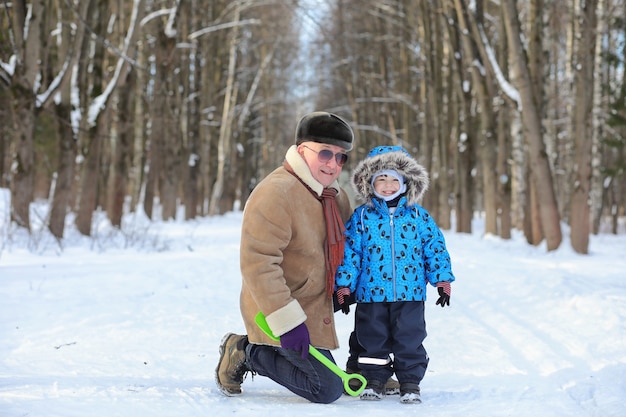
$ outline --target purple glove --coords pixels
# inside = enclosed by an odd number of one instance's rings
[[[289,349],[294,350],[300,352],[303,359],[307,359],[309,354],[309,350],[310,338],[308,330],[305,324],[302,323],[293,329],[287,332],[280,336],[281,347],[285,349]]]

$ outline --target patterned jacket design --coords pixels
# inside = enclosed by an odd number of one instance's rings
[[[436,286],[438,282],[453,282],[455,278],[452,272],[450,258],[443,235],[428,211],[418,204],[428,186],[428,176],[424,168],[420,165],[400,146],[383,146],[375,148],[356,166],[352,180],[353,186],[364,203],[355,210],[347,224],[344,262],[339,268],[336,278],[336,287],[349,287],[358,303],[408,301],[426,301],[426,283]],[[370,182],[373,174],[385,169],[393,169],[404,177],[407,188],[406,194],[400,200],[395,211],[391,213],[385,202],[375,196]]]

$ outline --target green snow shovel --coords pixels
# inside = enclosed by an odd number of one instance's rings
[[[309,345],[309,353],[334,373],[342,379],[345,391],[352,396],[357,396],[366,388],[367,380],[362,375],[355,373],[349,374],[344,371],[315,348],[311,345]],[[280,337],[275,336],[269,326],[263,313],[259,312],[255,317],[255,322],[264,332],[268,336],[275,341],[279,341]],[[353,379],[360,381],[360,386],[357,390],[353,390],[348,383]]]

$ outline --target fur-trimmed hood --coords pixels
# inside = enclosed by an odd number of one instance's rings
[[[403,176],[407,187],[406,196],[408,205],[417,204],[428,188],[429,182],[429,177],[425,168],[421,165],[403,148],[399,146],[379,146],[372,149],[368,154],[365,159],[360,162],[353,171],[352,185],[358,196],[362,199],[364,203],[371,205],[374,194],[374,190],[371,184],[372,177],[378,172],[384,170],[394,170]]]

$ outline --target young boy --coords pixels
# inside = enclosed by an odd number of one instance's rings
[[[428,173],[400,146],[381,146],[373,149],[357,166],[353,175],[354,188],[365,203],[355,210],[347,225],[344,261],[337,271],[336,280],[337,297],[340,304],[346,303],[349,295],[353,293],[357,304],[355,316],[355,331],[358,342],[363,349],[358,358],[358,366],[369,383],[361,395],[362,400],[379,400],[383,398],[385,382],[394,372],[400,384],[400,401],[404,403],[421,403],[419,384],[424,376],[429,361],[422,343],[426,336],[424,313],[427,283],[437,287],[440,297],[436,304],[449,305],[450,283],[454,281],[450,259],[442,233],[428,212],[418,204],[428,186]]]

